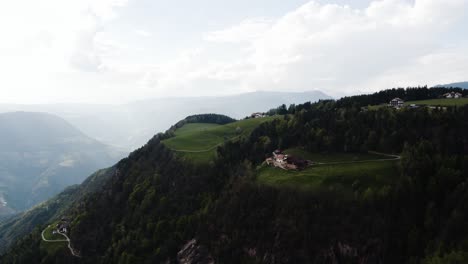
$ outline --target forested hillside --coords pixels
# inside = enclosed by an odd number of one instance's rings
[[[70,231],[71,246],[81,257],[73,257],[66,248],[50,250],[46,241],[41,241],[41,230],[52,222],[43,222],[34,232],[18,241],[0,259],[1,263],[126,263],[404,263],[466,263],[468,259],[468,213],[468,106],[437,108],[396,109],[388,107],[366,110],[363,106],[388,102],[389,98],[402,93],[412,100],[411,94],[426,94],[417,99],[428,99],[444,90],[413,89],[407,90],[391,90],[368,95],[281,107],[271,112],[283,115],[261,123],[249,133],[232,140],[228,138],[216,149],[217,155],[207,162],[197,163],[191,162],[165,145],[163,140],[169,139],[188,122],[228,123],[233,121],[225,117],[213,115],[188,118],[163,134],[156,135],[147,144],[116,164],[109,177],[96,192],[81,197],[58,214],[71,220]],[[338,182],[308,191],[295,186],[267,185],[258,180],[259,168],[270,152],[279,149],[300,149],[316,155],[345,154],[363,154],[370,150],[399,155],[396,171],[388,175],[383,184],[376,185],[355,175],[349,180],[345,171],[337,176]]]

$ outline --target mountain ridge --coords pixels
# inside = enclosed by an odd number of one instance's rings
[[[438,85],[435,87],[448,87],[459,88],[468,89],[468,81],[464,81],[466,82],[458,82],[446,84]]]
[[[121,104],[102,105],[90,104],[62,104],[40,105],[0,105],[0,111],[25,110],[47,112],[60,116],[88,135],[100,141],[129,151],[143,145],[153,135],[159,132],[163,132],[173,124],[189,115],[208,113],[224,114],[236,118],[242,118],[254,112],[266,111],[283,103],[287,105],[301,103],[308,101],[317,101],[321,99],[332,99],[321,91],[295,92],[278,92],[260,91],[228,96],[180,97],[154,98]]]

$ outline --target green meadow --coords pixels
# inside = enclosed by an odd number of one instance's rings
[[[263,164],[257,168],[257,182],[276,187],[291,187],[310,191],[324,189],[341,189],[344,191],[350,191],[354,189],[379,188],[391,184],[398,175],[398,160],[385,160],[393,158],[386,156],[367,153],[362,154],[352,153],[310,153],[298,148],[285,150],[284,153],[311,160],[319,164],[313,165],[303,170],[298,171],[290,170],[288,171]]]
[[[166,146],[175,151],[181,156],[195,162],[208,162],[216,157],[216,148],[228,140],[235,140],[240,137],[248,135],[259,125],[264,122],[272,120],[278,117],[266,117],[264,118],[246,119],[223,125],[212,124],[208,123],[189,123],[176,130],[174,137],[164,140],[163,142]]]

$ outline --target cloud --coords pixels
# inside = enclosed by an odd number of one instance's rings
[[[258,18],[256,19],[248,19],[243,21],[239,24],[222,30],[210,32],[204,34],[204,40],[211,42],[224,42],[231,43],[246,42],[251,41],[259,37],[266,32],[271,25],[272,21],[268,19],[262,18]]]
[[[152,35],[152,33],[148,31],[140,29],[139,30],[135,30],[135,33],[140,36],[145,37],[151,37]]]
[[[101,62],[97,50],[96,35],[101,32],[103,23],[116,17],[115,9],[123,6],[128,2],[121,0],[72,0],[66,1],[56,0],[34,1],[17,0],[2,3],[0,10],[0,30],[3,34],[0,46],[0,55],[4,55],[1,50],[8,54],[14,53],[16,62],[24,60],[31,64],[42,64],[41,69],[47,69],[51,71],[60,70],[71,70],[75,69],[87,71],[98,68]],[[44,62],[44,54],[49,58]]]
[[[100,86],[90,80],[84,81],[87,77],[81,74],[101,71],[105,66],[103,58],[106,54],[101,52],[107,48],[100,45],[105,42],[100,35],[103,31],[104,25],[117,17],[117,10],[125,6],[128,1],[116,0],[50,0],[38,1],[16,0],[1,2],[0,7],[0,58],[0,69],[4,76],[0,81],[1,89],[7,89],[11,92],[5,93],[1,101],[31,102],[60,100],[62,98],[78,98],[79,91],[74,91],[66,94],[66,87],[76,87],[75,83],[85,82],[87,86]],[[67,76],[68,84],[62,81],[63,76]]]
[[[366,9],[354,9],[346,5],[322,4],[312,1],[296,9],[275,20],[259,18],[248,19],[227,28],[203,34],[209,51],[224,48],[232,48],[231,42],[241,45],[231,58],[223,61],[208,52],[203,53],[203,58],[192,56],[183,61],[183,71],[173,63],[171,67],[177,74],[171,78],[172,72],[159,73],[158,78],[165,81],[157,84],[163,92],[190,85],[197,88],[198,93],[204,94],[204,91],[231,92],[234,83],[241,90],[279,90],[300,91],[314,89],[320,89],[333,95],[338,96],[364,91],[368,92],[396,86],[435,84],[445,81],[461,80],[468,79],[467,73],[462,71],[468,66],[468,60],[464,41],[453,42],[449,49],[445,37],[456,32],[452,29],[465,23],[468,1],[464,0],[450,0],[446,1],[430,0],[384,0],[371,2]],[[441,63],[445,68],[434,66]],[[229,76],[228,81],[220,77]],[[208,88],[215,84],[217,89]]]
[[[309,2],[278,17],[253,17],[239,20],[239,23],[200,34],[198,40],[173,46],[187,46],[176,56],[168,55],[163,60],[154,54],[167,54],[156,41],[159,30],[132,23],[130,33],[108,31],[110,22],[119,20],[119,11],[127,6],[127,0],[54,0],[34,1],[18,0],[0,4],[0,70],[3,74],[0,85],[18,93],[6,93],[2,100],[16,100],[26,98],[33,102],[39,97],[53,100],[118,101],[148,97],[218,95],[257,90],[296,91],[319,89],[335,96],[374,91],[397,86],[434,84],[467,80],[468,56],[468,40],[463,33],[468,22],[468,0],[381,0],[371,2],[367,7],[359,9],[344,5]],[[172,39],[163,39],[171,43]]]

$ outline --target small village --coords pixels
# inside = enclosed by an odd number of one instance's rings
[[[299,157],[295,157],[284,153],[280,150],[278,149],[273,152],[271,157],[270,157],[265,160],[266,164],[275,167],[280,168],[284,170],[300,170],[304,169],[309,166],[313,165],[313,161],[303,159]]]

